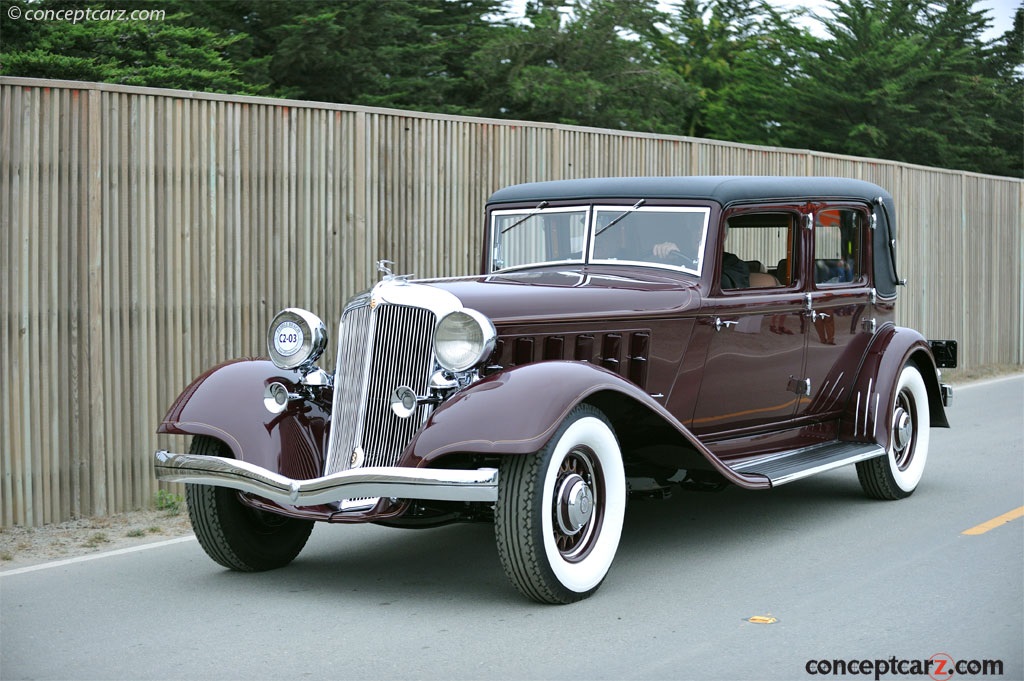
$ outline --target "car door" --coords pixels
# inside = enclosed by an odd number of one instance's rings
[[[805,363],[801,378],[808,388],[798,405],[797,416],[821,416],[841,411],[851,388],[857,370],[873,331],[868,314],[873,294],[869,276],[870,213],[867,207],[848,203],[808,205],[807,224],[812,225],[804,241],[809,257],[804,259],[804,275],[809,284],[805,299]]]
[[[747,207],[726,213],[717,241],[713,280],[705,283],[709,292],[695,333],[707,343],[704,368],[691,429],[699,436],[712,440],[733,435],[738,431],[773,428],[794,418],[803,384],[805,338],[804,309],[805,267],[801,267],[800,248],[802,215],[798,206]]]

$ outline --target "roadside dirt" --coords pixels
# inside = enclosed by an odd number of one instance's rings
[[[79,519],[35,528],[19,527],[0,528],[0,572],[12,569],[161,541],[191,534],[192,530],[186,509],[182,503],[178,509],[150,510],[138,511],[104,517]]]

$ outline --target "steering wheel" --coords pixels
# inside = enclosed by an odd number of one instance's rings
[[[667,263],[681,265],[682,266],[690,268],[696,268],[696,259],[688,256],[679,250],[671,250],[666,256]]]

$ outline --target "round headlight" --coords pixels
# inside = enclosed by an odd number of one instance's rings
[[[318,316],[299,308],[287,308],[276,315],[270,326],[268,337],[268,351],[271,359],[276,366],[283,369],[302,369],[311,367],[323,353],[327,339],[325,326]]]
[[[435,334],[434,343],[435,356],[442,367],[453,372],[461,372],[470,369],[486,360],[494,350],[496,336],[496,330],[489,319],[475,310],[463,309],[448,314],[439,321]]]

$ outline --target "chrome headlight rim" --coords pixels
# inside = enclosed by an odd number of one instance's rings
[[[496,344],[497,332],[490,319],[478,311],[468,308],[463,308],[445,314],[438,322],[434,336],[434,355],[439,365],[444,369],[456,374],[468,372],[478,367],[490,357]]]
[[[271,361],[280,369],[304,371],[312,367],[325,350],[327,342],[326,324],[316,315],[301,308],[287,308],[276,314],[270,325],[267,338],[267,348]]]

